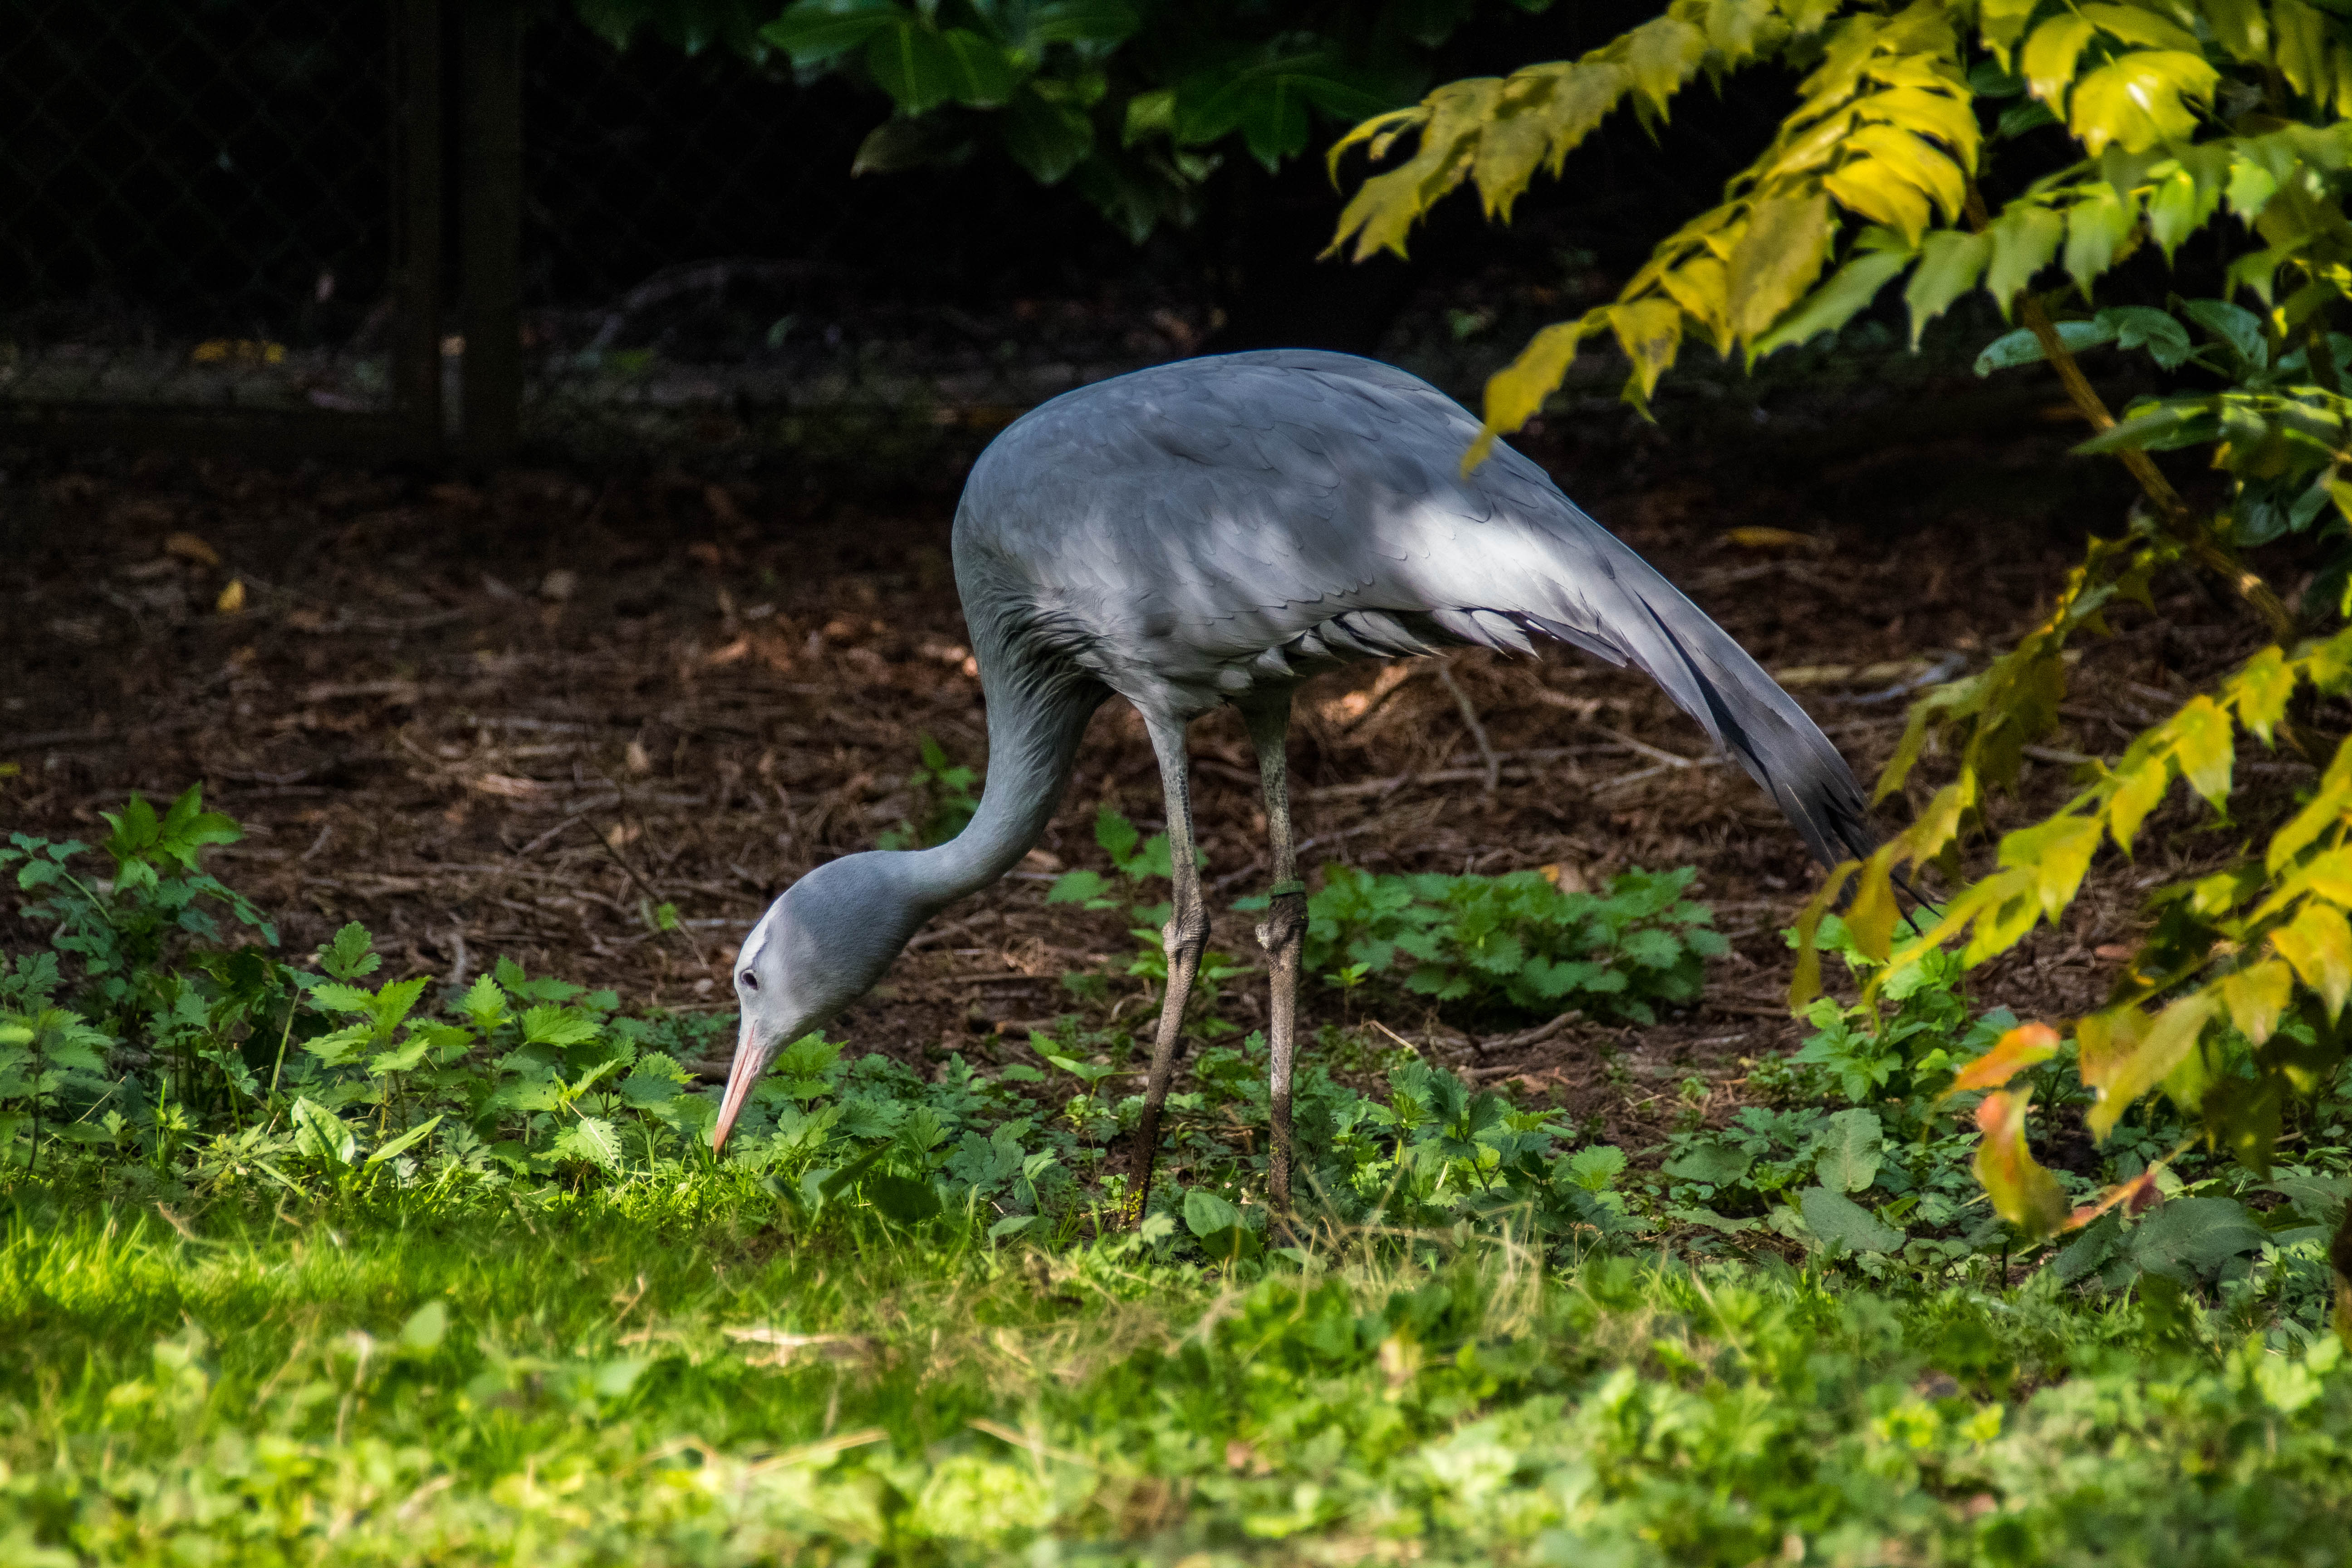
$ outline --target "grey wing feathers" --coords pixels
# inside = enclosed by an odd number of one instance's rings
[[[1874,846],[1864,795],[1836,748],[1748,655],[1640,557],[1573,505],[1534,462],[1505,446],[1465,479],[1459,467],[1478,421],[1436,388],[1397,369],[1344,354],[1280,350],[1182,362],[1097,384],[1049,403],[1010,426],[977,464],[957,521],[957,568],[971,615],[977,587],[1017,584],[1034,630],[1133,701],[1179,714],[1200,710],[1258,680],[1296,679],[1301,663],[1414,653],[1451,642],[1528,652],[1539,635],[1644,670],[1764,787],[1825,864]]]

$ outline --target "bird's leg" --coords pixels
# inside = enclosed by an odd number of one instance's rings
[[[1163,781],[1172,883],[1171,916],[1163,931],[1168,976],[1132,1162],[1133,1185],[1127,1201],[1129,1223],[1139,1222],[1146,1211],[1159,1139],[1160,1116],[1171,1084],[1175,1052],[1183,1017],[1207,939],[1208,921],[1202,898],[1189,796],[1188,764],[1182,725],[1146,719]]]
[[[1286,742],[1290,714],[1286,692],[1278,702],[1252,709],[1246,715],[1260,769],[1272,847],[1274,881],[1265,921],[1257,928],[1256,936],[1268,956],[1271,994],[1270,1024],[1270,1203],[1277,1214],[1287,1214],[1291,1208],[1292,1130],[1292,1088],[1297,1022],[1297,995],[1307,910],[1304,883],[1298,879],[1287,797]]]

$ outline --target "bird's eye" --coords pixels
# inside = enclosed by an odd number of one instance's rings
[[[739,977],[739,982],[744,988],[756,993],[760,988],[756,974],[749,971],[745,971]]]

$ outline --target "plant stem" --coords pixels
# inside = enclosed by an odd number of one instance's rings
[[[2116,454],[2177,539],[2183,542],[2198,563],[2229,582],[2277,637],[2284,641],[2295,631],[2296,618],[2264,580],[2216,543],[2147,451],[2128,448]],[[2117,423],[2058,333],[2056,326],[2039,299],[2021,289],[2013,302],[2018,317],[2033,334],[2078,413],[2097,434],[2113,429]],[[1990,220],[1980,193],[1972,183],[1967,190],[1966,215],[1972,229],[1981,232]]]

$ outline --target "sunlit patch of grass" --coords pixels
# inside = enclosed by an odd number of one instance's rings
[[[1794,1550],[1854,1560],[2095,1561],[2117,1539],[2187,1562],[2305,1562],[2351,1494],[2352,1379],[2325,1337],[2296,1354],[2249,1344],[2184,1346],[2120,1298],[2091,1311],[2047,1285],[1893,1299],[1859,1292],[1824,1272],[1599,1257],[1563,1271],[1522,1245],[1466,1231],[1410,1238],[1324,1228],[1253,1279],[1166,1260],[1132,1235],[1054,1252],[990,1245],[976,1226],[901,1229],[849,1209],[814,1227],[748,1182],[722,1209],[716,1192],[520,1201],[513,1194],[168,1215],[25,1187],[0,1224],[0,1542],[10,1563],[189,1559],[312,1563],[894,1561],[1165,1561],[1201,1550],[1234,1559],[1749,1563]]]

